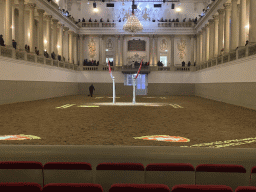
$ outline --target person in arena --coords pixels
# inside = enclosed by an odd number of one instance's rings
[[[93,92],[95,89],[93,85],[93,84],[89,87],[90,95],[87,96],[90,96],[91,94],[91,98],[93,96]]]

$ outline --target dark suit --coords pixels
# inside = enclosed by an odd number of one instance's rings
[[[89,88],[90,94],[92,98],[93,92],[95,89],[93,85],[92,84]]]

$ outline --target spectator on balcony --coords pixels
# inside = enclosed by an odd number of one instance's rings
[[[85,19],[83,17],[82,22],[85,22]]]
[[[182,62],[182,67],[185,67],[185,61]]]
[[[165,22],[167,22],[167,19],[165,19]]]
[[[179,19],[177,17],[176,22],[179,22]]]
[[[97,22],[96,18],[94,22]]]
[[[247,40],[245,45],[246,47],[249,43],[249,41]]]
[[[61,55],[58,55],[58,60],[61,61]]]
[[[121,18],[120,17],[119,22],[121,22]]]
[[[52,59],[56,60],[55,59],[56,55],[55,54],[53,51],[51,54]]]
[[[44,51],[44,56],[47,58],[49,58],[49,53],[48,55],[47,51]]]
[[[191,18],[189,18],[189,22],[192,22]]]
[[[188,63],[188,67],[190,67],[191,63],[190,60]]]
[[[169,22],[172,22],[171,18],[170,20],[169,18]]]
[[[194,62],[194,66],[196,66],[196,62]]]
[[[152,19],[152,22],[155,22],[155,19]]]
[[[30,52],[30,48],[28,44],[27,49],[28,54]]]
[[[107,19],[107,22],[109,22],[109,19]]]
[[[183,22],[186,22],[186,18],[185,19],[184,17]]]
[[[102,19],[101,17],[100,22],[103,22],[103,18]]]
[[[99,66],[99,62],[98,60],[96,66]]]
[[[0,46],[5,46],[3,36],[1,33],[0,38]]]
[[[35,52],[38,56],[39,54],[39,49],[38,51],[36,46],[35,48]]]
[[[175,22],[175,19],[173,19],[172,22]]]
[[[13,38],[12,43],[13,49],[14,47],[16,51],[17,43]]]
[[[92,22],[91,18],[90,17],[89,22]]]

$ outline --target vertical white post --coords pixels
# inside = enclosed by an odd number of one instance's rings
[[[133,81],[133,103],[134,105],[136,101],[135,100],[136,95],[135,94],[135,84],[136,78],[134,76]]]
[[[115,94],[115,77],[113,77],[113,104],[115,104],[115,97],[116,99]]]

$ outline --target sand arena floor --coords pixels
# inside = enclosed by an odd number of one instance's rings
[[[117,96],[116,100],[117,104],[113,105],[111,96],[95,95],[91,98],[86,95],[77,95],[75,96],[68,96],[43,100],[3,105],[0,105],[0,127],[1,132],[0,136],[9,135],[20,135],[20,134],[37,136],[42,139],[22,140],[0,140],[0,144],[47,145],[111,145],[134,146],[168,146],[183,147],[246,148],[256,148],[256,111],[241,107],[223,103],[194,96],[136,96],[136,105],[132,105],[132,96]],[[152,136],[155,135],[179,136],[189,139],[189,142],[170,142],[162,140],[151,140],[135,139],[135,137]]]

